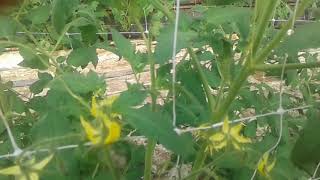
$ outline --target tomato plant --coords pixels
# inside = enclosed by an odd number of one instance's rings
[[[38,80],[29,87],[32,96],[26,100],[17,94],[11,82],[0,81],[0,93],[1,143],[0,175],[3,180],[14,176],[18,179],[142,179],[171,178],[169,171],[175,169],[177,159],[180,164],[193,166],[184,176],[176,175],[178,179],[303,179],[318,177],[317,166],[320,161],[319,130],[319,61],[314,54],[308,53],[308,49],[320,47],[319,21],[294,27],[295,20],[315,1],[301,0],[280,29],[274,29],[270,22],[279,4],[279,0],[256,0],[253,7],[239,7],[244,1],[231,0],[227,1],[211,0],[209,5],[197,5],[190,10],[199,15],[193,18],[192,13],[180,13],[176,49],[183,55],[176,64],[176,82],[172,81],[172,61],[175,18],[172,1],[146,0],[133,1],[77,0],[59,0],[45,1],[33,0],[20,2],[19,6],[8,15],[0,17],[0,46],[2,51],[8,47],[17,47],[24,61],[19,66],[38,70]],[[107,84],[95,71],[81,73],[89,64],[98,65],[97,52],[98,48],[113,52],[128,62],[137,78],[135,83],[127,83],[127,89],[118,96],[110,97],[105,96]],[[134,45],[109,23],[112,18],[124,28],[128,30],[128,24],[134,23],[146,45],[146,52],[137,51]],[[152,170],[152,159],[156,145],[161,145],[172,153],[163,172],[159,174]],[[280,90],[268,81],[253,81],[261,72],[267,77],[273,76],[280,80]],[[149,71],[150,85],[143,84],[137,76],[145,70]],[[56,57],[53,53],[60,49],[72,49],[69,55]],[[146,146],[132,140],[132,136],[147,137]],[[144,16],[148,16],[150,28],[147,34],[143,26]],[[113,44],[99,33],[106,31],[111,32]],[[176,124],[172,124],[172,116],[176,112]],[[43,37],[32,32],[44,32]],[[153,39],[157,42],[153,49],[152,43]],[[306,62],[299,61],[303,56]],[[23,133],[25,138],[18,138]],[[302,50],[307,53],[299,55]]]

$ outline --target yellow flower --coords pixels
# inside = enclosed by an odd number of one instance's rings
[[[243,127],[242,123],[230,128],[229,123],[228,117],[227,116],[224,120],[222,128],[222,132],[216,133],[210,136],[209,137],[210,144],[208,145],[207,150],[208,151],[211,153],[215,150],[219,150],[227,146],[230,141],[231,143],[235,149],[240,150],[242,149],[239,144],[240,143],[251,143],[251,139],[247,138],[240,134],[241,131]]]
[[[105,116],[104,115],[103,110],[102,112],[99,108],[99,104],[98,106],[95,96],[93,96],[92,99],[91,109],[90,111],[92,116],[96,118],[101,117]]]
[[[274,167],[276,162],[276,159],[274,159],[270,164],[269,157],[269,153],[267,152],[265,153],[264,153],[261,160],[259,161],[258,168],[257,168],[260,174],[265,177],[270,177],[269,174]]]
[[[35,163],[35,159],[28,160],[28,161],[21,165],[17,165],[0,170],[0,174],[5,175],[14,175],[16,180],[39,180],[39,176],[38,173],[50,162],[53,157],[53,155],[51,155],[45,158],[41,161],[37,163]]]
[[[120,125],[116,122],[112,121],[108,119],[107,118],[103,119],[103,123],[100,124],[98,128],[93,127],[91,124],[86,121],[85,121],[83,117],[80,117],[81,123],[86,133],[87,137],[93,144],[97,144],[101,143],[106,144],[110,144],[116,142],[120,137],[121,129]],[[107,129],[107,134],[106,132]]]
[[[121,128],[120,124],[115,121],[110,119],[108,115],[101,110],[101,107],[105,106],[110,107],[115,99],[111,98],[107,99],[103,103],[99,104],[97,102],[95,98],[94,96],[92,99],[91,115],[96,118],[97,123],[99,127],[95,127],[88,123],[81,115],[80,120],[86,134],[87,138],[94,144],[110,144],[116,142],[120,137],[121,132]],[[113,101],[111,102],[110,103],[110,99]]]

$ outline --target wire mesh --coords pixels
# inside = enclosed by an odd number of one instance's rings
[[[189,133],[197,131],[201,131],[218,128],[222,127],[223,122],[219,122],[208,126],[200,127],[188,127],[183,129],[176,127],[176,96],[175,92],[176,78],[176,59],[178,28],[179,26],[180,0],[176,0],[176,15],[175,24],[172,48],[173,46],[172,61],[172,73],[173,105],[172,109],[173,111],[172,122],[174,129],[178,134]],[[283,122],[284,118],[284,114],[294,111],[307,109],[312,107],[312,105],[304,105],[287,109],[283,109],[283,87],[284,75],[286,60],[283,64],[281,75],[281,80],[279,98],[279,105],[277,110],[263,114],[247,117],[236,119],[229,121],[230,124],[241,123],[250,123],[259,120],[259,118],[270,116],[279,116],[279,136],[277,142],[266,152],[270,152],[276,149],[282,137]],[[6,130],[14,152],[11,153],[0,155],[0,159],[10,158],[14,158],[19,156],[23,154],[27,155],[31,155],[39,153],[46,153],[54,151],[60,151],[79,148],[80,146],[84,146],[88,147],[93,145],[89,141],[81,145],[79,144],[72,144],[60,146],[52,148],[48,148],[31,150],[26,150],[22,149],[18,146],[14,136],[10,127],[5,117],[0,110],[0,118],[1,118]],[[70,33],[65,34],[69,40],[71,49],[73,49],[72,42],[70,36],[76,36],[81,35],[81,33],[75,32]],[[320,162],[316,168],[310,180],[320,179],[315,177],[320,167]],[[34,35],[49,35],[49,33],[41,32],[28,32]],[[145,15],[145,33],[149,33],[147,19]],[[289,20],[273,19],[272,18],[271,22],[286,22]],[[141,34],[141,32],[119,32],[122,34]],[[110,32],[100,32],[96,35],[110,35]],[[315,22],[308,20],[295,20],[295,22]],[[255,169],[251,178],[254,179],[257,171],[257,169]],[[26,34],[27,32],[21,32],[17,32],[17,35],[22,34]],[[177,167],[179,164],[179,156],[176,165]]]

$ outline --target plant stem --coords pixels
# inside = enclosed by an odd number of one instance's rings
[[[153,6],[165,14],[170,22],[174,22],[175,21],[174,19],[174,15],[170,12],[168,8],[163,5],[159,0],[152,0],[150,1]]]
[[[203,166],[207,156],[207,153],[205,152],[206,144],[202,144],[202,145],[198,153],[197,154],[196,159],[192,168],[191,174],[194,174],[194,176],[192,176],[192,180],[197,180],[199,174],[195,173],[198,172],[201,168],[202,170],[202,166]]]
[[[246,60],[245,64],[238,77],[231,86],[228,95],[216,112],[218,113],[215,116],[214,122],[220,121],[226,113],[228,111],[229,107],[236,96],[242,85],[247,78],[252,72],[255,68],[256,64],[263,62],[268,55],[272,50],[274,48],[277,46],[286,34],[288,29],[290,28],[293,22],[293,20],[297,17],[293,16],[285,26],[281,30],[271,42],[263,49],[261,53],[260,53],[251,61],[250,59],[246,59]],[[299,7],[296,16],[298,16],[302,13],[306,6],[310,1],[311,0],[304,0]]]
[[[249,60],[247,60],[239,75],[237,79],[234,80],[229,90],[227,97],[225,98],[220,106],[218,106],[217,110],[214,112],[217,112],[214,117],[213,122],[219,122],[224,117],[227,112],[229,108],[229,107],[237,95],[242,85],[250,74],[252,72],[250,67]]]
[[[257,64],[262,63],[269,54],[281,41],[285,36],[287,32],[292,26],[296,17],[301,15],[303,12],[306,6],[309,4],[310,0],[305,0],[301,2],[300,6],[299,6],[296,14],[290,18],[288,22],[272,40],[265,48],[263,48],[262,52],[257,55],[258,56],[254,58],[253,63]]]
[[[156,102],[157,98],[156,87],[156,78],[155,65],[155,61],[153,57],[151,46],[151,38],[146,36],[144,32],[143,28],[139,20],[135,18],[135,21],[137,25],[139,30],[142,34],[142,36],[145,42],[147,47],[148,59],[150,67],[151,85],[150,89],[151,103],[151,108],[154,113],[156,110]],[[152,160],[153,154],[156,144],[156,139],[150,138],[149,137],[146,149],[145,160],[144,179],[145,180],[151,180],[152,178]]]
[[[211,114],[211,118],[213,118],[215,103],[215,101],[211,92],[209,84],[205,75],[203,71],[202,70],[201,66],[199,62],[199,60],[193,50],[192,50],[189,46],[188,51],[191,57],[191,59],[195,67],[198,71],[199,75],[203,85],[203,87],[207,97],[210,110]]]
[[[310,68],[319,68],[320,66],[320,62],[312,62],[308,63],[290,63],[285,65],[284,69],[287,70],[299,69]],[[280,70],[284,67],[283,66],[282,64],[260,64],[262,65],[258,65],[254,66],[254,70],[259,71],[276,70]]]
[[[263,15],[260,20],[261,23],[258,25],[257,30],[257,32],[253,34],[256,35],[252,44],[252,52],[255,53],[259,47],[262,39],[264,35],[264,31],[265,31],[267,26],[269,22],[269,20],[273,14],[274,10],[278,0],[269,0],[267,6],[264,11],[263,14]]]
[[[110,154],[109,147],[107,147],[106,150],[105,155],[105,159],[108,167],[111,173],[112,179],[115,180],[119,180],[119,176],[115,168],[114,168],[112,160]]]
[[[47,60],[43,59],[44,58],[37,53],[37,52],[41,52],[42,54],[46,54],[41,51],[39,51],[35,50],[28,46],[27,45],[16,42],[10,41],[4,41],[0,40],[0,45],[11,45],[25,49],[32,53],[32,55],[36,56],[41,62],[42,63],[48,68],[50,67],[50,64],[45,61]]]
[[[18,20],[21,14],[23,9],[24,9],[27,4],[27,1],[25,0],[22,2],[22,4],[17,13],[15,17],[16,20]]]
[[[148,141],[146,149],[145,160],[144,178],[144,180],[151,180],[152,178],[152,161],[153,153],[155,148],[156,142],[156,140],[149,138]]]

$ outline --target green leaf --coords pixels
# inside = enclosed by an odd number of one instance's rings
[[[98,34],[97,36],[98,31],[97,27],[95,25],[89,24],[91,25],[88,25],[80,27],[79,28],[81,32],[81,36],[84,43],[88,45],[93,45],[98,39]]]
[[[47,112],[48,108],[47,101],[46,97],[40,96],[37,96],[33,97],[33,98],[29,100],[28,104],[28,108],[29,108],[39,113],[39,114],[43,114]],[[50,92],[49,90],[48,94]]]
[[[206,0],[206,4],[207,3],[211,5],[230,5],[230,4],[238,2],[243,3],[243,0]]]
[[[68,22],[71,15],[72,15],[73,11],[77,6],[79,2],[79,0],[54,0],[53,4],[52,13],[52,20],[53,26],[55,29],[57,33],[61,33]]]
[[[128,39],[127,39],[117,31],[113,29],[111,30],[112,34],[112,37],[119,52],[123,57],[127,58],[128,61],[130,61],[135,58],[135,48]]]
[[[0,109],[5,113],[3,114],[14,112],[19,113],[23,113],[26,109],[24,102],[19,98],[17,94],[15,94],[12,90],[5,88],[4,90],[1,86],[3,86],[3,84],[0,84]]]
[[[246,157],[245,159],[246,154],[244,152],[238,151],[229,151],[231,152],[226,152],[223,154],[223,158],[219,158],[216,162],[217,167],[222,168],[231,168],[229,169],[245,167],[246,163]]]
[[[151,112],[149,106],[144,108],[136,109],[128,109],[124,112],[121,113],[124,115],[124,120],[126,121],[135,128],[139,130],[140,133],[150,138],[154,138],[156,139],[167,148],[172,151],[176,153],[185,157],[191,155],[194,151],[192,137],[186,134],[180,135],[176,134],[173,127],[169,117],[164,113],[158,112]]]
[[[38,94],[42,92],[43,90],[47,85],[53,78],[50,73],[44,73],[38,72],[38,76],[39,80],[34,83],[30,86],[30,91],[35,94]]]
[[[40,120],[35,123],[31,131],[31,135],[34,141],[39,141],[44,140],[48,138],[53,138],[59,136],[66,135],[71,132],[71,124],[69,120],[58,112],[52,111],[51,111],[44,115],[40,118]]]
[[[312,8],[311,11],[312,17],[313,17],[317,20],[319,20],[320,18],[320,8],[318,7],[316,8]]]
[[[146,98],[148,94],[143,88],[142,85],[138,84],[134,84],[132,85],[128,84],[128,90],[121,93],[121,94],[118,99],[114,102],[112,108],[116,111],[124,111],[129,108],[140,105],[143,103]]]
[[[232,44],[224,40],[222,40],[223,46],[223,55],[222,53],[221,58],[217,63],[219,72],[223,80],[227,83],[231,83],[231,71],[234,61],[232,55]]]
[[[69,88],[72,92],[82,94],[86,94],[92,92],[94,92],[100,90],[105,90],[106,86],[104,79],[99,77],[95,72],[90,71],[87,75],[83,75],[78,73],[67,73],[63,74],[60,76],[54,77],[56,78],[49,83],[49,87],[53,90],[62,91],[66,91],[66,88]]]
[[[307,113],[308,119],[306,125],[300,134],[300,136],[296,142],[291,154],[291,160],[299,167],[305,170],[310,173],[316,168],[316,166],[320,161],[320,140],[319,142],[320,133],[319,129],[320,125],[320,111],[318,110],[312,109]]]
[[[27,17],[34,25],[46,23],[48,20],[50,15],[50,11],[51,7],[49,6],[41,6],[31,10],[27,16]]]
[[[218,25],[231,22],[240,23],[245,22],[249,19],[250,19],[251,14],[251,10],[250,8],[246,8],[230,6],[225,6],[227,7],[216,7],[208,8],[207,12],[204,15],[204,16],[207,21],[207,22]]]
[[[28,49],[22,48],[20,48],[20,54],[24,59],[19,65],[23,67],[28,67],[34,69],[44,70],[48,68],[49,64],[49,57],[43,54],[37,54]]]
[[[47,94],[45,101],[46,101],[46,104],[42,104],[41,102],[37,102],[37,106],[43,105],[45,107],[38,107],[37,111],[38,110],[43,111],[45,112],[39,112],[42,114],[52,111],[54,111],[66,117],[73,116],[78,120],[79,116],[87,111],[87,110],[80,102],[65,91],[50,90]],[[79,122],[76,124],[80,126]]]
[[[137,72],[141,72],[146,64],[145,64],[143,56],[139,55],[140,54],[135,53],[135,48],[128,39],[127,39],[117,31],[113,29],[111,30],[112,34],[112,37],[115,43],[117,50],[116,54],[120,54],[119,55],[124,57],[130,64],[132,66],[133,70]]]
[[[290,56],[296,56],[299,51],[304,50],[311,48],[316,48],[320,47],[320,36],[319,32],[320,26],[320,22],[314,22],[316,23],[311,23],[299,26],[294,30],[294,34],[290,36],[288,36],[286,40],[282,43],[281,43],[279,47],[275,49],[277,53],[283,54],[286,53]]]
[[[172,56],[173,52],[173,48],[172,47],[173,43],[174,27],[172,26],[167,26],[161,30],[159,35],[157,39],[157,45],[155,49],[155,59],[156,63],[160,64],[164,64],[170,60]],[[191,41],[196,35],[196,33],[192,31],[180,31],[178,32],[177,43],[177,53],[182,49],[187,47],[191,45]]]
[[[81,48],[73,50],[69,55],[67,61],[67,63],[76,67],[80,67],[79,66],[83,67],[83,68],[87,66],[89,62],[92,62],[94,66],[96,66],[98,62],[98,58],[96,53],[96,49],[92,47],[83,47],[85,48]]]
[[[16,36],[17,26],[16,22],[12,19],[8,17],[0,16],[0,38],[5,37],[7,38],[11,36]]]

